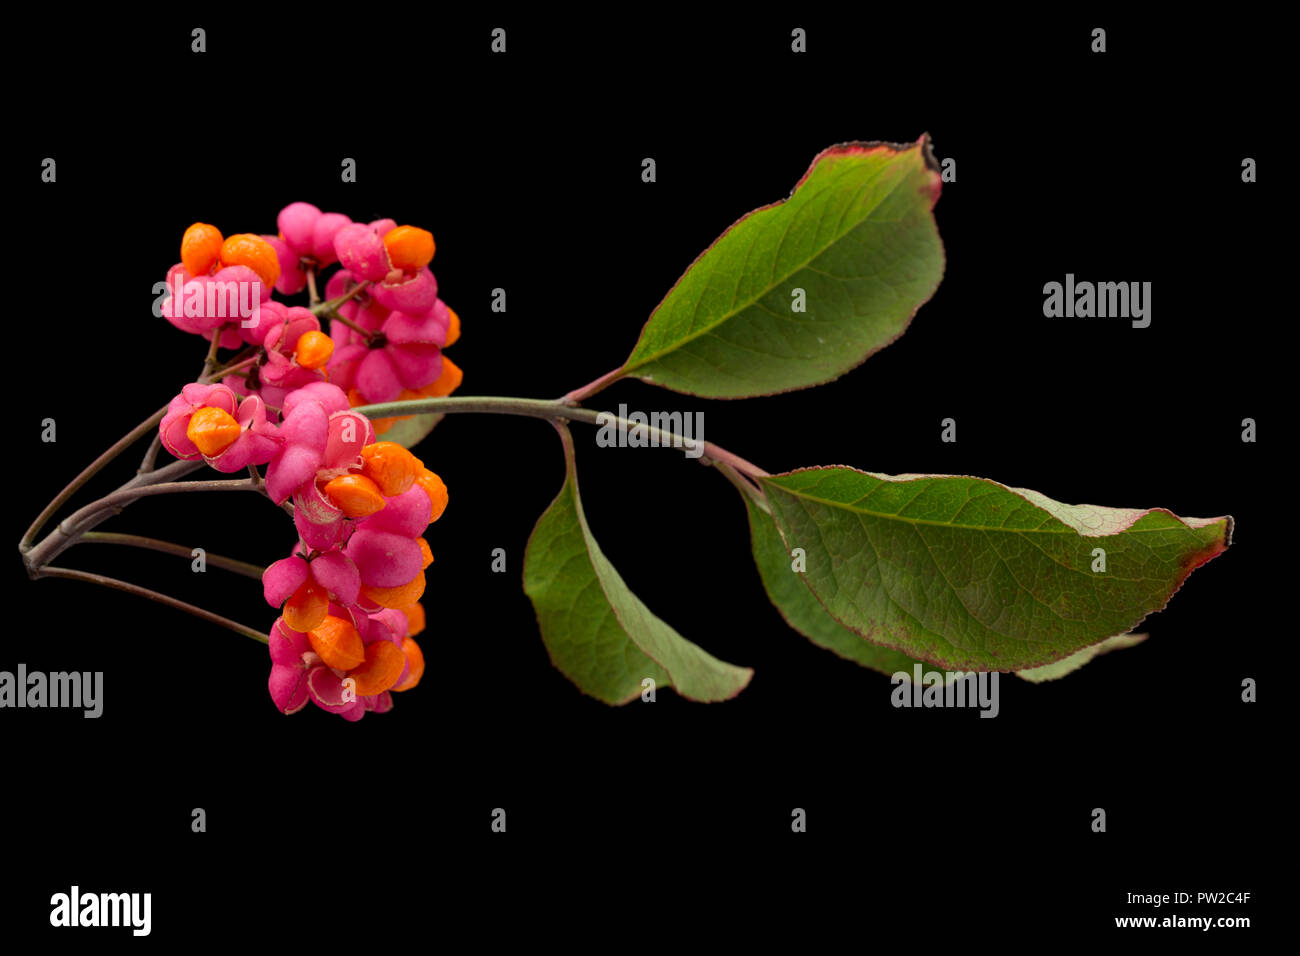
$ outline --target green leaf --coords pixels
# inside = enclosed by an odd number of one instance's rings
[[[944,255],[932,209],[942,185],[925,135],[914,146],[847,142],[819,153],[788,199],[753,211],[734,224],[693,262],[653,313],[621,372],[670,389],[704,397],[733,398],[772,394],[816,385],[835,379],[901,335],[918,308],[934,294],[944,270]],[[793,311],[795,289],[805,290],[805,312]]]
[[[1060,504],[1038,493],[968,476],[880,476],[844,467],[803,469],[760,479],[786,548],[804,547],[808,565],[803,580],[834,619],[871,640],[952,670],[1018,670],[1049,664],[1114,635],[1126,633],[1152,612],[1162,609],[1192,570],[1224,551],[1231,540],[1232,518],[1182,519],[1163,509],[1131,510]],[[1097,548],[1105,551],[1105,572],[1093,571]]]
[[[911,677],[915,660],[898,651],[872,643],[857,633],[846,628],[830,617],[809,588],[801,581],[801,573],[792,570],[792,560],[783,543],[771,516],[764,512],[746,495],[753,554],[764,588],[773,604],[790,626],[816,644],[846,659],[888,675],[902,671]]]
[[[1058,679],[1080,668],[1096,657],[1117,650],[1134,646],[1147,640],[1148,634],[1123,634],[1114,636],[1094,645],[1082,649],[1056,662],[1039,667],[1017,671],[1016,675],[1030,682],[1038,683]]]
[[[542,635],[553,664],[583,692],[611,704],[623,704],[641,695],[643,678],[652,678],[658,687],[673,686],[681,696],[698,701],[720,701],[736,696],[748,683],[754,672],[716,659],[681,636],[656,616],[631,592],[598,547],[588,527],[579,496],[571,437],[562,427],[568,474],[558,495],[538,521],[529,540],[524,560],[524,589],[534,606]]]
[[[428,435],[444,416],[444,413],[428,413],[409,417],[396,421],[386,432],[378,436],[378,440],[395,442],[409,449],[413,448]]]

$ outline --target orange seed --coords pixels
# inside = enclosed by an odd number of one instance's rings
[[[324,332],[314,330],[304,333],[298,340],[295,351],[295,358],[299,366],[311,370],[319,369],[328,362],[334,350],[334,344],[331,338]]]
[[[193,223],[184,233],[181,245],[181,260],[187,272],[192,276],[207,275],[220,259],[223,241],[222,233],[213,226],[205,223]]]
[[[387,608],[401,608],[416,603],[424,593],[426,582],[426,578],[423,569],[410,581],[403,585],[385,588],[373,587],[363,585],[362,594],[375,604]]]
[[[421,679],[425,669],[424,657],[419,646],[409,635],[403,641],[402,648],[409,666],[409,672],[407,680],[394,687],[393,691],[404,691],[415,687]]]
[[[390,689],[396,684],[406,663],[405,653],[390,640],[377,640],[366,646],[364,663],[349,675],[355,679],[355,692],[361,696],[371,696]]]
[[[395,268],[408,272],[413,272],[422,268],[430,262],[435,252],[434,236],[429,231],[408,225],[399,226],[385,234],[383,241],[388,251],[390,261]]]
[[[251,269],[268,289],[274,286],[280,275],[280,269],[278,257],[273,247],[259,236],[252,234],[237,234],[226,239],[221,248],[221,263],[225,266],[243,265]]]
[[[351,622],[328,614],[321,624],[307,632],[308,639],[314,651],[327,666],[341,670],[349,670],[362,664],[366,658],[365,646],[358,632]]]
[[[302,585],[285,603],[283,611],[285,624],[295,631],[308,632],[322,624],[328,615],[329,597],[326,591],[317,587],[309,580]]]
[[[429,497],[432,506],[430,522],[438,520],[445,510],[449,500],[449,495],[445,484],[439,476],[427,468],[424,467],[416,481]]]
[[[449,325],[444,348],[452,345],[459,339],[461,330],[461,324],[458,314],[448,306]]]
[[[362,449],[361,455],[363,460],[362,474],[375,482],[385,496],[399,495],[407,491],[416,481],[422,466],[412,453],[400,444],[384,441],[369,445]]]
[[[232,445],[240,436],[242,429],[234,417],[222,409],[214,407],[203,407],[193,413],[186,430],[186,435],[198,448],[205,457],[216,457]]]
[[[375,513],[382,509],[385,505],[384,497],[374,481],[364,475],[349,474],[336,477],[325,484],[324,493],[346,516],[353,518],[363,518]]]
[[[408,628],[406,637],[412,637],[424,631],[426,626],[426,615],[422,604],[417,602],[397,609],[404,613],[408,622]]]

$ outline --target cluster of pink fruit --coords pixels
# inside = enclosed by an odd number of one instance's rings
[[[415,637],[426,625],[421,599],[433,554],[423,534],[447,506],[447,488],[438,476],[401,444],[376,439],[394,420],[371,421],[353,408],[403,397],[447,395],[460,383],[461,373],[441,352],[459,336],[459,319],[437,296],[437,283],[427,265],[435,253],[432,234],[384,220],[362,225],[302,202],[280,211],[278,236],[239,235],[225,238],[211,225],[196,223],[185,232],[180,261],[168,274],[169,295],[160,312],[177,327],[213,341],[209,368],[201,380],[183,387],[160,424],[160,443],[180,459],[200,459],[226,473],[265,466],[264,491],[278,504],[290,503],[299,540],[291,556],[271,565],[263,574],[264,597],[282,613],[270,631],[270,695],[281,712],[294,713],[310,702],[350,720],[392,708],[392,693],[416,686],[425,666]],[[289,306],[270,298],[269,289],[292,296],[311,285],[313,307]],[[341,266],[328,281],[326,303],[314,301],[317,272],[336,262]],[[241,347],[247,351],[221,366],[216,349]],[[318,312],[333,319],[329,335],[321,329]]]

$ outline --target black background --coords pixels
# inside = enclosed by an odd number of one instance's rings
[[[1161,934],[1113,928],[1128,892],[1250,891],[1247,908],[1172,907],[1184,915],[1247,915],[1260,933],[1281,848],[1276,779],[1284,702],[1281,529],[1273,496],[1287,430],[1283,243],[1267,238],[1284,212],[1274,52],[1265,26],[1144,23],[1116,14],[1020,18],[784,13],[679,17],[639,7],[605,18],[367,12],[272,24],[260,10],[223,21],[58,24],[34,32],[6,161],[17,204],[10,256],[10,540],[83,465],[198,375],[205,345],[149,314],[153,293],[195,219],[231,232],[273,232],[277,209],[299,199],[362,221],[387,215],[434,231],[440,294],[463,318],[461,394],[555,397],[621,364],[647,316],[693,257],[745,211],[784,197],[821,148],[852,139],[910,142],[926,131],[959,169],[935,208],[948,259],[944,282],[901,339],[840,380],[814,390],[743,401],[701,401],[626,381],[592,404],[706,412],[706,436],[772,471],[836,462],[875,471],[977,474],[1063,500],[1236,517],[1235,543],[1141,627],[1152,639],[1044,686],[1002,678],[1000,716],[891,708],[889,680],[820,650],[783,624],[753,571],[743,506],[726,481],[669,450],[597,449],[592,428],[574,426],[587,516],[605,553],[654,612],[719,658],[756,669],[751,686],[729,704],[693,705],[670,693],[614,709],[583,696],[551,667],[519,580],[525,539],[563,480],[560,447],[545,422],[454,415],[418,451],[450,486],[451,507],[433,529],[424,683],[354,726],[314,708],[284,718],[266,695],[266,648],[162,607],[73,581],[29,581],[14,555],[2,669],[105,671],[104,715],[6,709],[2,721],[11,932],[47,931],[51,892],[151,890],[155,939],[243,936],[251,923],[393,941],[465,924],[486,941],[511,929],[575,941],[604,921],[609,942],[678,940],[688,924],[719,943],[775,918],[816,939],[831,921],[906,937]],[[146,499],[106,525],[264,564],[290,553],[294,534],[284,514],[251,495]],[[152,553],[83,546],[60,561],[150,585],[260,628],[274,620],[255,582]],[[1041,286],[1070,272],[1081,279],[1153,282],[1153,324],[1044,319]],[[82,491],[107,493],[135,470],[143,443]],[[130,937],[124,930],[78,931],[78,944]],[[791,27],[808,29],[808,54],[789,53]],[[207,26],[207,54],[189,52],[191,26]],[[508,54],[489,53],[489,31],[508,28]],[[1108,28],[1108,52],[1089,53],[1091,27]],[[1242,678],[1260,680],[1260,703],[1240,702]],[[1260,183],[1240,182],[1244,156],[1258,159]],[[358,183],[339,182],[341,158],[357,159]],[[508,834],[489,832],[492,808],[507,809]],[[808,833],[790,833],[791,808],[807,809]],[[39,182],[43,157],[58,160],[58,183]],[[1107,809],[1108,833],[1091,833],[1091,808]],[[539,907],[546,916],[513,928],[510,914]],[[1242,418],[1258,420],[1259,443],[1240,441]],[[207,833],[190,832],[191,808],[207,810]],[[44,417],[58,421],[58,443],[39,441]],[[939,421],[952,416],[959,441],[942,444]],[[494,287],[507,289],[507,313],[489,311]],[[656,159],[658,182],[641,182],[642,158]],[[507,550],[508,573],[490,572],[495,547]]]

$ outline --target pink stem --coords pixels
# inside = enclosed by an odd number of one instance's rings
[[[608,373],[581,387],[570,392],[561,398],[560,403],[568,405],[577,405],[586,398],[597,393],[624,375],[621,367]]]

